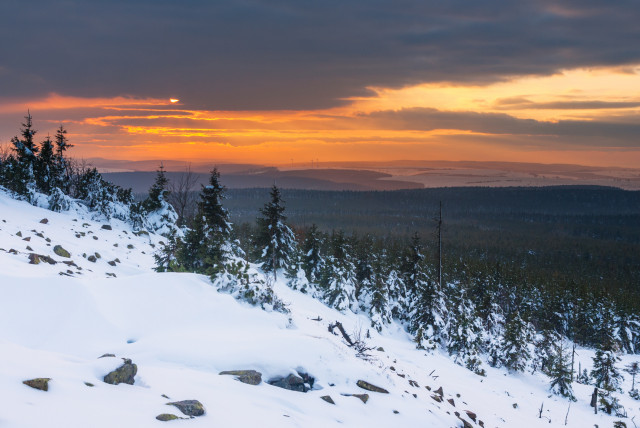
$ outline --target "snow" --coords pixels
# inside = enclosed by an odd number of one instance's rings
[[[166,423],[178,426],[378,427],[403,426],[462,427],[455,411],[476,427],[463,410],[473,410],[487,427],[536,427],[563,426],[569,402],[548,392],[549,381],[543,374],[514,374],[482,364],[488,375],[483,378],[454,363],[448,355],[417,350],[410,336],[395,322],[377,332],[365,314],[341,313],[306,294],[287,288],[285,274],[279,274],[273,291],[289,305],[290,314],[263,311],[217,291],[206,276],[182,273],[153,273],[153,250],[163,238],[152,233],[136,235],[128,224],[111,219],[109,231],[83,211],[57,213],[14,200],[0,192],[0,427],[62,426],[67,427],[140,427],[163,426],[154,416],[164,413],[182,414],[166,402],[197,398],[208,411],[203,417]],[[610,426],[620,418],[594,413],[588,402],[594,387],[573,383],[577,402],[571,404],[567,427]],[[329,333],[327,325],[340,320],[348,333],[369,331],[370,359],[358,358],[339,336]],[[316,379],[313,389],[305,394],[273,387],[265,381],[297,371],[308,373]],[[107,385],[102,377],[122,363],[121,358],[131,358],[138,367],[134,385]],[[262,372],[263,383],[255,387],[218,374],[220,370],[253,369]],[[38,377],[52,378],[48,393],[24,386],[21,381]],[[389,395],[364,391],[355,385],[359,378],[389,390]],[[640,404],[624,394],[618,395],[629,413],[628,427]],[[584,368],[591,370],[593,350],[578,349],[578,360]],[[50,256],[59,263],[30,265],[28,253]],[[452,398],[456,405],[435,402],[430,395],[442,385],[445,399]],[[72,254],[70,259],[64,259],[53,252],[54,245],[60,245]],[[368,393],[370,398],[366,404],[354,397],[342,395]],[[625,393],[630,389],[631,377],[626,374],[623,386]],[[94,264],[81,255],[101,254]],[[337,405],[331,405],[319,398],[329,394]],[[624,356],[620,369],[637,357]],[[544,402],[543,419],[537,418],[540,404]],[[106,353],[114,353],[117,358],[97,358]],[[78,267],[64,265],[61,261],[72,260]],[[118,258],[122,262],[112,266],[107,263]]]

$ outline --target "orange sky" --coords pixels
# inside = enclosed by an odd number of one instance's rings
[[[565,163],[606,166],[636,167],[640,165],[640,134],[634,134],[640,112],[640,66],[623,68],[572,69],[549,76],[520,77],[484,86],[427,84],[396,89],[384,88],[369,88],[375,96],[350,99],[342,106],[323,110],[297,111],[216,111],[198,110],[181,101],[171,103],[169,99],[83,98],[54,94],[38,99],[5,99],[0,102],[0,142],[5,143],[17,133],[22,116],[30,109],[40,136],[52,133],[61,122],[67,127],[71,141],[75,146],[71,156],[130,160],[167,159],[198,161],[254,163],[275,165],[308,164],[313,160],[328,161],[372,161],[425,159]]]

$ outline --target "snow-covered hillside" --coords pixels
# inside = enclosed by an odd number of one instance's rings
[[[163,238],[154,234],[136,233],[122,221],[96,222],[81,213],[55,213],[0,195],[0,427],[141,427],[173,424],[182,426],[351,427],[429,426],[434,427],[534,427],[538,426],[611,427],[618,418],[602,414],[594,415],[589,403],[593,387],[574,383],[575,403],[549,393],[549,379],[542,375],[513,374],[486,366],[486,378],[455,364],[447,355],[416,350],[411,338],[395,323],[378,334],[363,315],[340,313],[278,281],[273,285],[277,295],[289,304],[290,314],[263,311],[215,290],[206,276],[180,273],[154,273],[153,251]],[[207,413],[189,420],[158,421],[155,417],[162,414],[184,415],[168,402],[198,399]],[[103,383],[104,376],[123,364],[123,357],[138,365],[134,385]],[[368,358],[359,357],[338,332],[327,328],[338,320],[352,337],[356,332],[371,349]],[[268,383],[291,374],[309,374],[315,382],[307,381],[308,392],[290,391]],[[261,373],[262,382],[255,386],[218,373],[231,370],[254,370]],[[630,428],[640,402],[619,394],[630,418],[623,419]],[[23,381],[36,378],[50,378],[46,392],[23,385]],[[591,369],[592,351],[580,348],[578,357],[582,367]],[[384,389],[389,393],[369,391],[357,386],[360,379]],[[622,389],[630,390],[631,378],[627,375]],[[633,356],[626,356],[620,366],[634,360]],[[330,396],[334,405],[320,398]]]

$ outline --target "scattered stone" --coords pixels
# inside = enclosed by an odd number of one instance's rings
[[[29,264],[33,264],[36,265],[40,263],[41,261],[38,255],[34,253],[30,253],[28,257],[29,257]]]
[[[110,273],[108,272],[106,273],[107,277],[111,277],[115,278],[117,277],[115,273]]]
[[[432,394],[434,395],[431,395],[431,398],[437,402],[440,403],[443,401],[442,396],[436,394]]]
[[[34,251],[33,250],[30,246],[26,246],[26,250],[30,251]]]
[[[367,394],[352,394],[352,396],[359,398],[362,402],[366,404],[369,398],[369,395]]]
[[[412,386],[418,388],[419,388],[419,384],[416,381],[412,380],[407,381],[409,382],[410,386]]]
[[[94,241],[95,240],[96,240],[100,239],[96,236],[93,236]]]
[[[93,384],[89,382],[84,382],[85,385],[89,387],[94,387],[94,384]]]
[[[40,223],[43,224],[48,224],[48,219],[46,218],[42,218],[44,219],[40,220]]]
[[[107,224],[101,226],[101,229],[108,230],[112,230],[112,226]]]
[[[218,374],[221,375],[231,375],[236,376],[236,379],[243,383],[251,385],[259,385],[262,380],[261,376],[263,375],[259,372],[254,370],[233,370],[231,371],[223,371]]]
[[[139,236],[146,235],[148,236],[149,234],[150,233],[145,230],[139,230],[141,231],[133,232],[134,235]]]
[[[115,355],[111,353],[106,353],[97,358],[99,359],[102,358],[111,357],[115,357]]]
[[[36,235],[36,236],[44,239],[44,235],[42,233],[38,232],[34,234]]]
[[[289,390],[301,392],[307,392],[310,388],[307,387],[306,383],[302,377],[293,374],[289,374],[286,378],[277,378],[269,380],[268,383],[274,386]]]
[[[116,262],[114,261],[108,261],[107,263],[112,266],[116,266]]]
[[[438,389],[434,391],[435,394],[439,394],[442,397],[444,394],[443,389],[444,388],[440,387]]]
[[[465,410],[465,412],[470,419],[474,422],[476,422],[477,414],[473,412],[468,410]]]
[[[29,242],[31,239],[31,237],[25,237],[27,238],[23,238],[23,241]]]
[[[120,258],[116,258],[113,260],[117,263],[121,263],[122,262],[118,259]]]
[[[134,378],[137,372],[137,365],[132,363],[131,359],[124,359],[123,357],[124,364],[115,370],[111,372],[104,376],[104,382],[110,384],[116,385],[122,383],[133,385],[134,383]]]
[[[383,347],[379,347],[378,346],[377,351],[381,352],[385,352],[384,348]]]
[[[176,407],[184,414],[188,416],[200,416],[204,414],[205,410],[203,406],[199,401],[195,400],[182,400],[184,401],[172,402],[166,404],[168,405],[172,405]]]
[[[166,394],[162,394],[161,397],[168,399],[169,399],[171,398],[166,395]]]
[[[96,259],[95,255],[91,255],[87,257],[87,260],[90,262],[95,263],[97,261],[97,257]]]
[[[518,404],[517,403],[513,403],[512,406],[515,410],[516,409],[518,408]]]
[[[157,420],[162,421],[169,421],[179,419],[181,419],[177,416],[172,414],[162,413],[164,414],[157,415],[156,418]]]
[[[16,236],[21,237],[23,236],[21,232],[22,231],[18,231],[16,234]]]
[[[134,249],[134,246],[132,244],[128,244],[127,247],[129,249]]]
[[[39,264],[40,262],[44,262],[53,265],[55,265],[57,262],[49,256],[32,253],[30,253],[29,256],[29,263],[32,264]]]
[[[72,261],[63,261],[62,263],[66,264],[68,266],[79,267]]]
[[[47,237],[46,239],[45,237],[45,241],[48,243],[52,242],[51,241],[51,239]]]
[[[406,375],[404,374],[397,373],[397,377],[398,376],[402,378],[405,378]]]
[[[395,371],[396,370],[394,366],[390,366],[390,370],[393,371]]]
[[[55,254],[61,257],[70,258],[70,253],[61,246],[59,245],[55,245],[57,246],[54,246],[53,250]]]
[[[27,380],[23,381],[23,385],[24,384],[35,389],[41,390],[44,391],[48,391],[48,382],[52,379],[50,378],[34,378],[36,379]]]
[[[136,342],[136,339],[128,339],[127,342],[127,344],[131,344]]]
[[[395,414],[399,414],[399,411],[395,410],[393,410],[394,415]]]
[[[483,428],[485,427],[483,426],[485,426],[483,421],[481,420],[479,420],[478,423],[479,426]]]
[[[446,400],[450,403],[448,404],[452,405],[454,408],[455,406],[455,402],[453,398],[450,398]]]
[[[430,391],[431,391],[431,387],[427,385],[428,386],[425,386],[426,389]]]
[[[333,399],[328,395],[324,395],[326,396],[321,396],[320,398],[325,401],[331,404],[335,405],[335,403]]]
[[[94,253],[94,254],[97,259],[100,259],[101,257],[101,255],[97,252]]]
[[[13,254],[18,254],[18,251],[12,248],[8,250],[8,253]]]
[[[356,385],[363,389],[374,392],[383,393],[388,394],[389,392],[387,390],[380,387],[374,385],[363,380],[358,380]]]
[[[115,247],[118,247],[118,243],[116,243],[112,245]]]

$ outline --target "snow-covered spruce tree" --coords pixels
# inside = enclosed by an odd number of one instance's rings
[[[576,401],[574,394],[573,395],[572,382],[571,361],[570,354],[571,350],[566,346],[564,340],[561,339],[553,344],[553,354],[551,359],[548,364],[549,366],[547,372],[551,380],[550,385],[550,389],[553,393],[567,398],[572,401]]]
[[[524,371],[531,357],[529,346],[532,342],[533,336],[533,329],[529,323],[522,319],[519,312],[515,312],[505,326],[505,331],[503,340],[501,344],[500,355],[499,357],[503,366],[509,370],[515,372]]]
[[[390,266],[384,282],[386,283],[388,290],[389,309],[391,310],[391,315],[393,319],[404,321],[408,320],[408,308],[409,304],[407,300],[407,295],[404,283],[398,270],[392,266]]]
[[[532,372],[539,371],[551,377],[551,371],[554,363],[554,359],[557,355],[557,344],[563,340],[561,335],[555,331],[546,329],[538,334],[534,341],[535,344],[534,355],[532,362]]]
[[[458,286],[452,285],[447,293],[450,296],[448,306],[450,308],[447,314],[445,325],[446,339],[446,346],[448,353],[454,357],[454,361],[458,364],[466,367],[477,374],[484,375],[484,370],[480,367],[481,363],[479,355],[482,342],[482,326],[480,320],[476,317],[475,308],[472,302],[467,298],[465,289],[457,283]]]
[[[407,292],[409,304],[409,330],[415,337],[416,346],[420,349],[435,349],[438,343],[442,343],[442,334],[444,326],[444,317],[445,309],[441,293],[435,283],[428,279],[420,239],[416,232],[412,238],[409,246],[405,253],[401,269],[401,276]]]
[[[300,247],[296,246],[291,257],[291,262],[285,273],[287,284],[291,289],[297,290],[305,294],[309,293],[314,296],[315,292],[315,286],[309,282],[304,269],[304,255]]]
[[[594,384],[598,389],[598,402],[599,408],[609,414],[613,412],[618,413],[619,405],[617,398],[613,396],[613,392],[620,391],[620,383],[622,378],[615,364],[620,360],[616,354],[619,344],[616,343],[612,315],[609,310],[603,310],[598,331],[599,341],[599,345],[593,358],[593,367],[591,375]]]
[[[255,237],[255,245],[257,253],[257,258],[262,264],[262,269],[266,272],[273,272],[274,277],[277,277],[277,269],[287,269],[291,262],[291,256],[294,252],[294,248],[296,244],[292,230],[285,224],[286,218],[284,214],[285,208],[280,191],[275,184],[270,191],[271,200],[261,209],[262,216],[257,219],[257,233]]]
[[[632,387],[630,391],[629,390],[629,395],[636,400],[640,400],[640,393],[635,387],[635,378],[640,372],[640,363],[637,361],[632,362],[625,366],[624,371],[628,373],[632,376]]]
[[[155,252],[154,257],[155,263],[156,265],[154,269],[158,272],[169,272],[180,271],[177,256],[179,245],[179,239],[177,236],[177,230],[173,229],[166,238],[166,241],[161,241],[159,250]]]
[[[308,281],[312,284],[317,285],[324,265],[324,259],[322,255],[322,248],[324,239],[322,234],[318,229],[316,224],[314,224],[306,231],[302,247],[302,252],[303,268]]]
[[[8,189],[20,197],[24,198],[31,199],[30,195],[35,191],[35,181],[34,170],[38,148],[35,143],[34,137],[37,131],[33,128],[32,117],[29,112],[25,117],[26,121],[22,125],[20,132],[20,137],[16,136],[11,139],[12,147],[14,154],[9,157],[5,170],[5,184]]]
[[[167,198],[169,193],[168,186],[168,180],[166,177],[162,163],[157,171],[155,180],[149,191],[148,197],[141,203],[145,214],[145,226],[154,232],[164,236],[170,235],[172,230],[176,228],[177,214],[174,209],[169,203]]]
[[[369,314],[371,321],[371,326],[379,332],[382,330],[383,326],[387,325],[391,323],[392,316],[389,297],[389,287],[387,282],[388,276],[387,256],[384,250],[379,254],[373,254],[372,259],[370,281],[370,285],[362,290],[360,297],[360,307]]]
[[[42,193],[49,195],[57,183],[54,149],[53,143],[48,136],[41,144],[39,153],[36,157],[34,164],[34,173],[37,189]]]
[[[355,268],[350,251],[351,250],[343,231],[339,230],[332,233],[330,240],[331,253],[326,259],[319,283],[319,287],[325,301],[328,305],[340,311],[344,311],[349,308],[354,311],[358,310],[358,306],[355,296],[356,287],[355,272]]]

